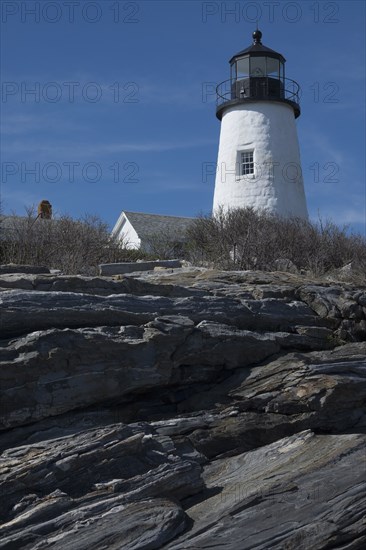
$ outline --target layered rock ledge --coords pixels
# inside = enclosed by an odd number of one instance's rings
[[[366,474],[365,470],[366,394],[366,289],[339,282],[323,282],[285,273],[219,272],[195,267],[140,273],[119,277],[71,277],[39,272],[0,273],[0,392],[0,549],[160,549],[255,549],[363,548],[366,541]]]

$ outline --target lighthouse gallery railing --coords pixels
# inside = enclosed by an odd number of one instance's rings
[[[240,79],[229,79],[222,82],[216,87],[217,98],[216,102],[218,107],[229,101],[238,100],[256,100],[254,99],[283,100],[291,102],[299,105],[300,87],[296,81],[286,78],[281,79],[270,77],[248,77]]]

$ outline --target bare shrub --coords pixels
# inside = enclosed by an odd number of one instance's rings
[[[186,258],[196,265],[211,266],[221,269],[258,270],[297,269],[319,277],[351,263],[353,267],[343,275],[350,278],[357,273],[364,280],[366,268],[366,239],[360,235],[347,233],[347,227],[340,228],[330,221],[314,223],[299,219],[285,219],[275,216],[257,212],[249,208],[218,212],[214,217],[201,215],[193,221],[185,235],[176,235],[160,233],[145,239],[149,253],[128,248],[128,243],[121,243],[111,235],[107,226],[98,216],[86,215],[76,221],[67,215],[51,220],[37,218],[35,208],[28,208],[26,217],[7,217],[0,221],[0,263],[41,265],[60,270],[66,274],[96,274],[99,263],[109,263],[142,259],[155,259]]]
[[[146,235],[144,238],[144,249],[151,258],[155,258],[163,260],[182,258],[186,257],[186,243],[182,234],[177,231],[170,231],[163,231],[150,235]]]
[[[66,274],[96,274],[99,263],[108,263],[122,261],[132,261],[145,256],[142,252],[125,248],[126,243],[121,243],[111,236],[107,225],[98,216],[87,214],[81,218],[76,220],[65,214],[53,220],[37,218],[35,207],[26,208],[26,217],[13,216],[6,218],[0,226],[2,230],[0,258],[2,263],[42,265],[55,269],[59,269]]]
[[[314,223],[300,219],[286,219],[271,215],[256,212],[251,208],[226,211],[221,210],[214,216],[201,216],[194,221],[187,232],[190,254],[195,261],[204,265],[211,265],[220,269],[259,270],[275,270],[279,259],[286,259],[300,270],[320,275],[343,266],[351,262],[358,268],[360,272],[364,272],[366,267],[366,240],[361,235],[347,234],[347,227],[340,228],[330,221]]]

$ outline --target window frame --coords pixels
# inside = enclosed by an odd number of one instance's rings
[[[255,152],[253,147],[249,149],[242,149],[237,151],[237,179],[253,179],[256,177],[255,164]],[[246,165],[252,165],[252,172],[243,173],[243,167]],[[251,155],[252,155],[250,159],[245,162],[243,160],[243,155]]]

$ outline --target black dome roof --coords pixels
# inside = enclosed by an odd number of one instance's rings
[[[234,55],[229,61],[230,65],[235,59],[246,55],[250,55],[254,57],[257,56],[266,56],[278,59],[283,63],[287,60],[279,53],[263,45],[261,42],[262,33],[258,29],[253,32],[253,39],[254,41],[252,45]]]

